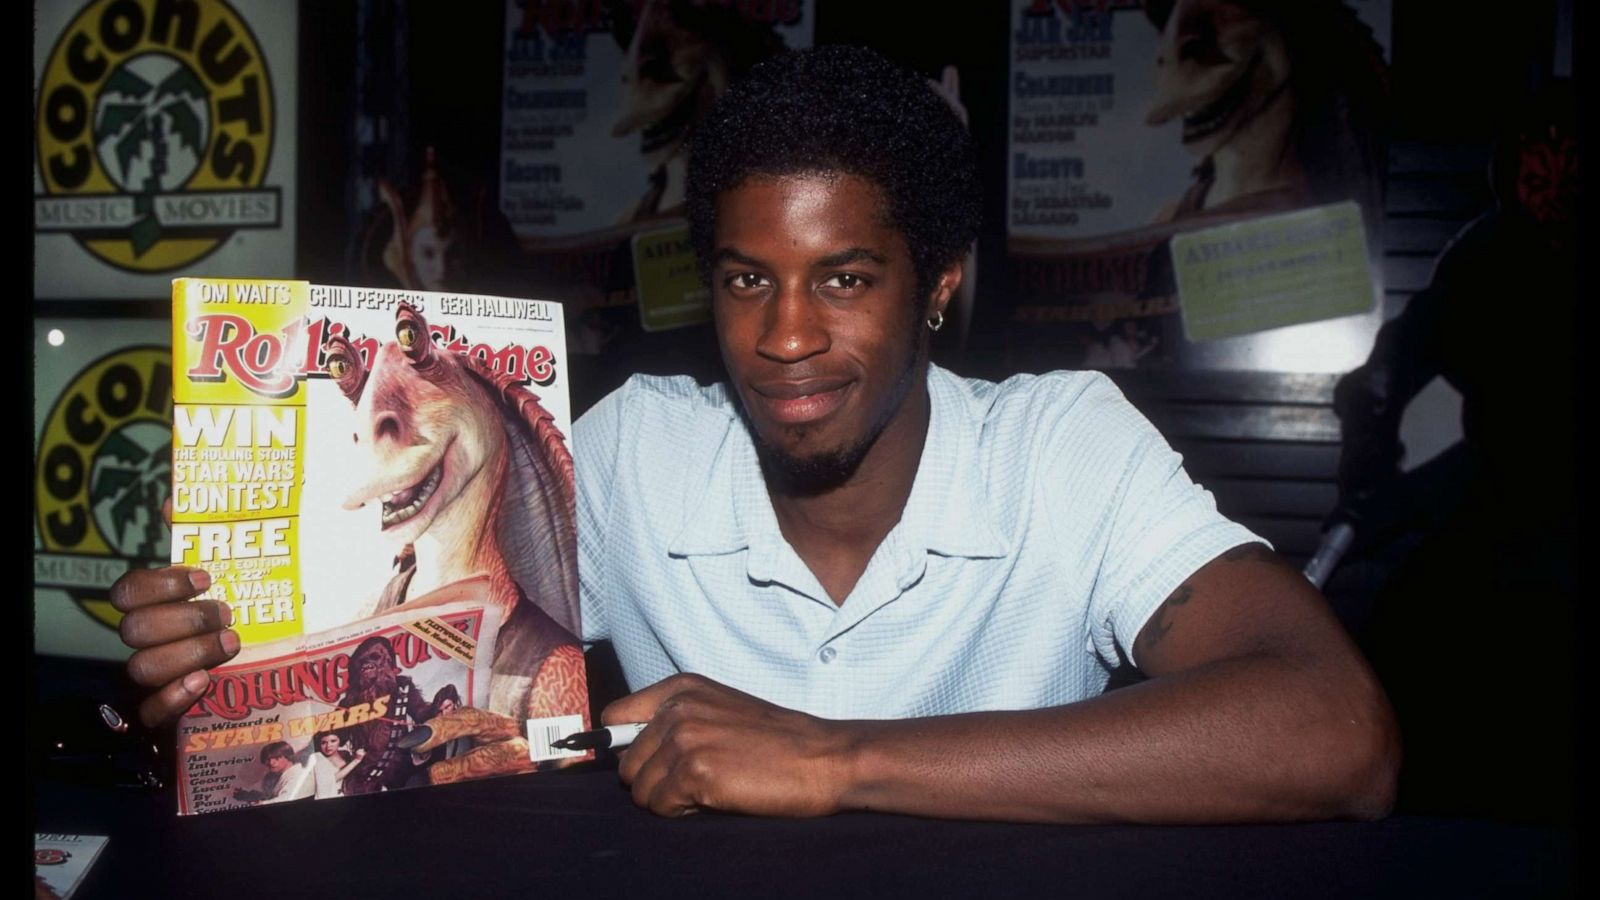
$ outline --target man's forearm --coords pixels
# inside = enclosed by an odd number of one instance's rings
[[[1374,818],[1389,811],[1398,761],[1398,743],[1383,695],[1362,671],[1349,672],[1341,684],[1323,668],[1265,653],[1230,659],[1138,684],[1082,702],[1046,710],[975,714],[900,721],[839,723],[852,735],[840,807],[947,817],[1063,822],[1127,821],[1159,822],[1278,821],[1343,817]]]
[[[1156,822],[1284,821],[1384,815],[1391,805],[1400,751],[1392,711],[1375,677],[1324,602],[1299,573],[1254,544],[1223,553],[1180,585],[1148,619],[1133,642],[1132,656],[1149,681],[1053,709],[968,714],[893,721],[830,721],[780,707],[698,675],[675,675],[607,706],[604,722],[650,722],[623,757],[618,772],[638,803],[666,816],[713,809],[772,815],[819,815],[853,808],[955,818],[1065,822],[1119,821]]]

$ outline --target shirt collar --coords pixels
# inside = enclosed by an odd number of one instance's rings
[[[748,541],[740,516],[740,507],[750,507],[750,481],[762,489],[762,499],[765,503],[764,487],[747,430],[731,405],[738,402],[730,393],[726,399],[727,419],[720,442],[701,481],[685,488],[699,498],[684,505],[687,513],[674,538],[669,542],[668,553],[673,556],[719,555],[746,549]]]
[[[1001,535],[991,511],[987,489],[987,473],[983,470],[977,446],[983,425],[981,416],[974,415],[974,403],[969,389],[961,378],[930,364],[927,382],[930,399],[930,425],[918,472],[900,524],[911,544],[938,555],[971,558],[1000,558],[1010,553],[1007,542]]]
[[[959,377],[930,364],[927,382],[930,398],[929,430],[913,486],[900,522],[891,534],[909,547],[944,556],[996,559],[1008,555],[1010,547],[994,524],[978,452],[981,418],[973,414],[971,393]],[[748,431],[735,414],[730,414],[727,431],[690,511],[668,549],[673,556],[718,555],[750,549],[750,576],[766,581],[777,574],[779,551],[784,545]]]

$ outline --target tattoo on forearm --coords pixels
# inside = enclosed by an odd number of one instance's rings
[[[1141,654],[1155,647],[1171,628],[1173,615],[1176,609],[1186,604],[1193,597],[1194,590],[1192,586],[1186,583],[1176,588],[1141,631],[1139,641]]]

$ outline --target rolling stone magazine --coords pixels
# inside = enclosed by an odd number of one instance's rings
[[[202,597],[227,603],[243,646],[236,658],[212,671],[212,686],[178,722],[178,812],[187,815],[269,803],[337,797],[551,768],[589,754],[549,749],[550,741],[585,728],[588,719],[578,606],[573,466],[562,313],[559,304],[489,296],[322,286],[302,282],[181,278],[174,281],[174,384],[172,562],[207,570],[212,583]]]

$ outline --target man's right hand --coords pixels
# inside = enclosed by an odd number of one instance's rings
[[[177,566],[162,569],[138,569],[127,572],[115,582],[110,591],[110,603],[124,615],[119,628],[122,641],[136,651],[128,660],[127,669],[134,682],[155,690],[139,707],[139,718],[148,728],[176,719],[203,695],[211,680],[205,670],[229,660],[239,652],[239,635],[230,629],[232,610],[222,602],[209,600],[189,601],[210,586],[209,574],[203,570]]]

